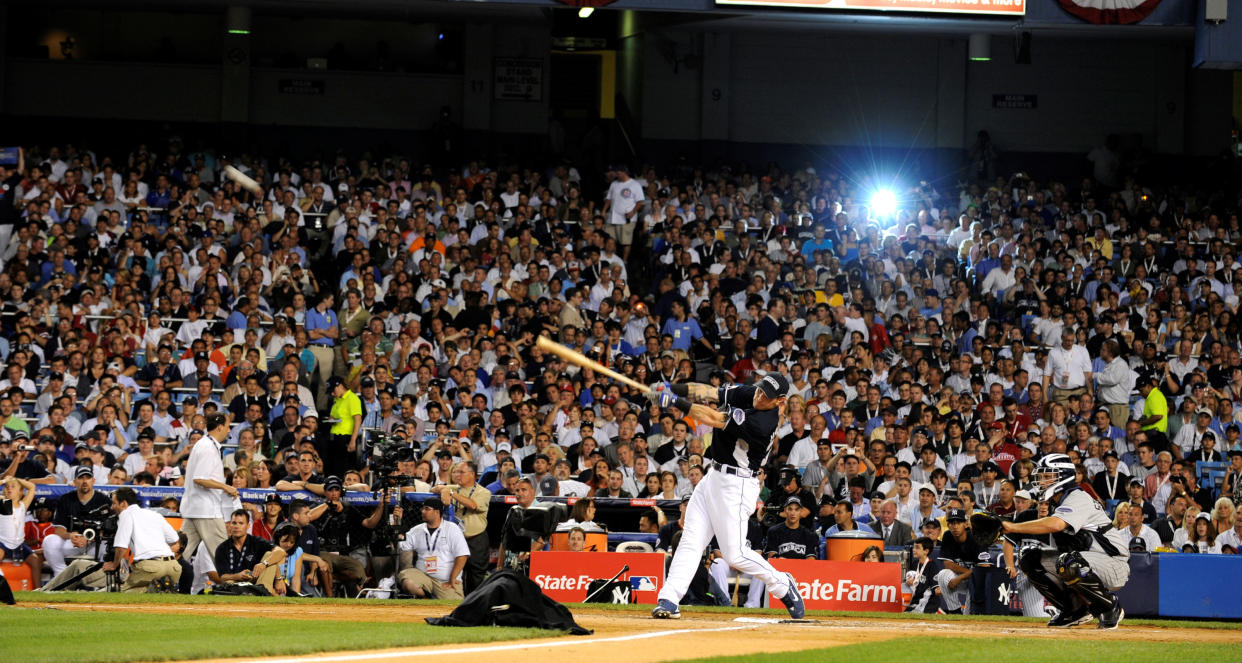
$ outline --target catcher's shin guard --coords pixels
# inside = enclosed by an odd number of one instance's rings
[[[1086,603],[1090,611],[1097,616],[1114,610],[1117,604],[1116,596],[1091,569],[1087,563],[1077,551],[1060,554],[1057,561],[1058,574],[1069,590]]]
[[[1018,567],[1026,576],[1031,585],[1059,611],[1063,613],[1074,611],[1081,605],[1076,595],[1058,582],[1042,565],[1043,550],[1037,547],[1029,547],[1020,551],[1018,561]]]

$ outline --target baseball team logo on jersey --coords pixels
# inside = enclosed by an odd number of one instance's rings
[[[746,415],[744,410],[740,408],[734,408],[731,413],[731,417],[736,424],[742,426],[746,418]]]

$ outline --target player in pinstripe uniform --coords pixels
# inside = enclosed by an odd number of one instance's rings
[[[1006,569],[1021,600],[1024,617],[1051,617],[1045,605],[1045,599],[1038,589],[1033,586],[1025,574],[1019,572],[1015,560],[1015,550],[1025,552],[1029,546],[1051,551],[1056,550],[1051,534],[1017,534],[1011,533],[1002,537],[1001,542]],[[1028,491],[1018,491],[1015,495],[1015,500],[1021,510],[1013,516],[1014,522],[1027,522],[1046,517],[1049,511],[1047,502],[1034,503]]]

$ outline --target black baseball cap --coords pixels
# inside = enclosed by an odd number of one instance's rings
[[[279,495],[275,493],[272,493],[267,495],[265,499],[265,503],[271,503],[282,504],[282,501]]]
[[[792,505],[796,505],[801,506],[801,502],[797,496],[791,496],[786,499],[782,506],[782,510]]]
[[[948,510],[945,518],[946,522],[962,521],[966,521],[967,519],[965,510],[958,508],[953,508]]]
[[[770,398],[779,398],[787,394],[790,385],[788,379],[784,376],[778,373],[773,372],[766,375],[760,380],[758,386],[761,392]]]
[[[75,469],[74,474],[75,479],[86,477],[93,477],[94,475],[93,468],[86,465],[80,465]]]
[[[444,508],[444,505],[441,499],[437,497],[428,497],[421,503],[421,507],[430,508],[443,512]]]
[[[921,527],[925,527],[932,526],[937,528],[941,528],[940,522],[936,519],[932,518],[928,518],[922,522]]]
[[[329,476],[325,479],[324,488],[325,491],[334,489],[341,490],[343,486],[340,478],[336,476]]]

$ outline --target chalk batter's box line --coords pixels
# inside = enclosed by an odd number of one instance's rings
[[[323,663],[339,661],[365,661],[455,654],[489,653],[538,648],[542,649],[587,644],[634,641],[686,634],[734,631],[753,629],[757,626],[746,625],[698,629],[691,628],[649,632],[622,636],[614,636],[602,638],[571,638],[550,642],[521,642],[487,646],[465,647],[448,647],[433,649],[418,649],[394,650],[356,654],[326,655],[311,654],[298,657],[243,659],[243,663]]]

